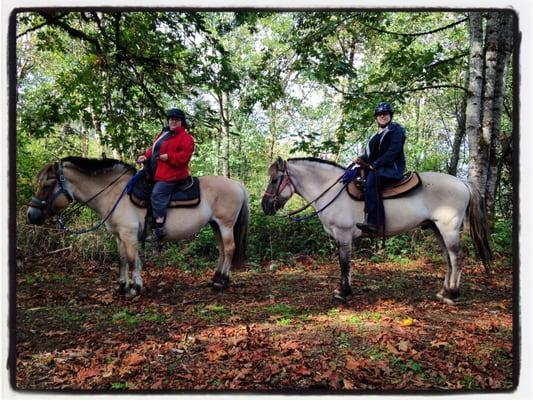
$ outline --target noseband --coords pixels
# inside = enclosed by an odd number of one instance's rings
[[[46,209],[50,211],[55,200],[62,194],[64,194],[69,202],[73,200],[72,196],[68,192],[65,187],[65,179],[63,169],[63,165],[61,162],[56,173],[56,179],[59,186],[59,189],[50,196],[48,193],[47,197],[51,197],[50,200],[42,200],[35,196],[32,196],[29,206],[30,207],[36,208],[42,211],[42,210]]]
[[[291,192],[290,197],[295,193],[295,189],[289,174],[288,168],[286,160],[284,164],[284,169],[282,175],[282,177],[275,192],[274,193],[266,192],[263,194],[268,197],[273,197],[273,201],[276,203],[280,203],[280,195],[287,186],[288,186]]]

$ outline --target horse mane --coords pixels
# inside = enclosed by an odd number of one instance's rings
[[[291,158],[286,161],[304,161],[317,163],[330,165],[340,169],[345,170],[345,167],[342,166],[332,161],[327,160],[318,158],[316,157],[300,157],[296,158]]]
[[[94,175],[103,173],[107,173],[113,170],[118,166],[121,170],[129,170],[134,173],[136,172],[136,168],[131,165],[119,160],[107,158],[101,159],[97,159],[87,158],[75,156],[70,156],[61,159],[61,162],[70,162],[81,171],[91,175]]]

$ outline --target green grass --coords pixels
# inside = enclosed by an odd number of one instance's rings
[[[132,312],[127,309],[125,309],[112,315],[112,321],[121,323],[125,324],[129,326],[135,326],[140,324],[144,322],[161,323],[165,322],[167,318],[163,315],[154,310],[147,310],[141,313],[136,313]]]

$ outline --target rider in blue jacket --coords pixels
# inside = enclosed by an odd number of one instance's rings
[[[382,233],[384,224],[384,212],[383,203],[379,191],[382,186],[392,182],[400,180],[403,176],[406,164],[404,152],[405,132],[404,128],[398,123],[392,122],[392,118],[394,113],[392,106],[387,102],[380,102],[375,108],[374,115],[379,128],[378,132],[371,137],[367,144],[365,154],[357,159],[356,163],[359,159],[369,166],[366,184],[367,218],[366,223],[356,223],[356,226],[364,232],[373,234]]]

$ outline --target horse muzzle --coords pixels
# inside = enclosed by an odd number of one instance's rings
[[[29,223],[35,225],[42,225],[45,219],[44,211],[42,209],[36,208],[32,206],[29,206],[27,213],[27,218]]]
[[[265,215],[269,216],[273,215],[280,209],[282,205],[277,197],[263,197],[261,205],[262,205],[262,208]]]

